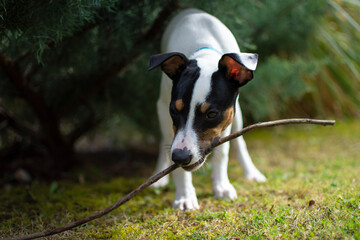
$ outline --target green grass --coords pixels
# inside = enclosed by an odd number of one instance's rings
[[[256,130],[246,135],[247,145],[256,165],[267,177],[267,182],[263,183],[250,182],[243,178],[241,169],[233,158],[230,162],[229,177],[237,190],[238,198],[235,202],[213,198],[210,177],[211,164],[207,164],[195,174],[194,181],[201,210],[183,212],[170,208],[174,195],[174,184],[159,190],[148,189],[112,213],[68,232],[53,236],[48,239],[295,239],[360,239],[360,168],[359,164],[360,154],[360,122],[341,122],[332,127],[311,126],[281,127],[265,130]],[[67,182],[59,182],[51,184],[36,182],[27,187],[15,187],[2,191],[0,198],[0,238],[31,233],[56,227],[85,216],[94,211],[108,206],[144,181],[148,176],[130,178],[121,178],[95,183],[86,182],[82,184]]]

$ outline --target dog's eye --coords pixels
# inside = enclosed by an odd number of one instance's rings
[[[209,111],[206,116],[207,118],[211,119],[215,118],[218,114],[218,112],[214,111]]]

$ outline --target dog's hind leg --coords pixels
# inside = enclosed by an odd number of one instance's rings
[[[245,141],[242,135],[239,137],[231,141],[231,148],[234,155],[242,167],[244,174],[247,179],[262,182],[266,180],[266,178],[255,166],[252,161],[247,149]],[[240,131],[243,127],[242,116],[238,101],[236,101],[236,107],[234,120],[232,126],[232,132]]]
[[[159,147],[159,155],[154,173],[153,175],[165,169],[170,166],[169,154],[169,150],[164,141],[162,140]],[[166,186],[169,182],[169,175],[167,175],[163,177],[156,182],[150,186],[156,188]]]
[[[163,75],[162,80],[160,92],[160,97],[157,103],[157,110],[162,138],[159,148],[159,155],[156,167],[154,173],[155,174],[165,169],[170,166],[170,160],[169,156],[172,139],[174,134],[172,128],[172,122],[171,118],[169,114],[169,103],[168,96],[166,92],[166,88],[167,80],[165,75]],[[166,175],[153,184],[152,183],[152,187],[161,187],[167,185],[169,181],[169,175]]]

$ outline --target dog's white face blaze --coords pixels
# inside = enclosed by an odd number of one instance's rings
[[[175,149],[183,149],[187,148],[191,153],[193,157],[191,161],[188,165],[189,166],[199,162],[201,164],[196,164],[196,166],[184,169],[187,170],[194,171],[201,167],[204,162],[206,156],[203,156],[200,151],[199,145],[199,141],[198,136],[194,129],[195,113],[196,107],[206,102],[206,99],[209,94],[211,90],[211,77],[214,72],[218,70],[218,62],[221,56],[220,54],[211,50],[205,50],[194,54],[192,57],[195,58],[200,69],[200,75],[198,79],[195,84],[190,103],[190,108],[187,121],[184,127],[178,130],[173,141],[171,149],[171,155]]]

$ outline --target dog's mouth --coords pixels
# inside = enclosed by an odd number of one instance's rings
[[[194,171],[198,169],[202,166],[205,161],[207,157],[210,153],[212,149],[213,148],[207,148],[209,149],[205,150],[203,154],[202,154],[200,159],[196,162],[190,165],[184,166],[182,166],[183,169],[187,171]]]
[[[211,146],[204,150],[203,149],[202,157],[196,162],[190,165],[185,166],[181,166],[184,170],[189,171],[194,171],[198,169],[202,166],[205,161],[207,157],[211,152],[217,142],[218,142],[219,138],[220,137],[218,137],[214,139],[211,145]]]
[[[184,166],[182,166],[183,169],[187,171],[194,171],[200,168],[205,161],[206,160],[206,156],[203,157],[195,163],[190,165]]]

